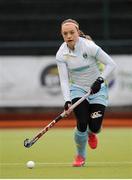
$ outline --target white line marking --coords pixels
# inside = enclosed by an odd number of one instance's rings
[[[85,164],[89,166],[106,166],[104,165],[109,166],[116,166],[114,165],[118,166],[127,165],[132,165],[132,162],[130,161],[124,161],[120,162],[86,162]],[[61,166],[59,165],[64,166],[72,166],[72,162],[68,163],[70,162],[61,163],[63,162],[58,163],[54,162],[49,162],[51,163],[45,162],[46,163],[42,162],[36,162],[36,165],[40,165],[51,166],[58,166],[56,165]],[[10,163],[0,163],[0,166],[13,166],[24,165],[27,163],[16,163],[12,162]]]

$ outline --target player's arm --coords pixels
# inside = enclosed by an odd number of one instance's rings
[[[61,87],[64,99],[65,100],[64,109],[66,112],[66,116],[70,114],[71,112],[72,111],[68,111],[69,107],[71,106],[70,93],[69,84],[68,71],[65,63],[63,62],[57,61],[57,64],[59,75]]]
[[[57,59],[57,64],[59,75],[60,83],[63,96],[65,101],[70,101],[70,94],[69,83],[68,72],[65,62],[61,62],[58,60]]]
[[[116,68],[116,64],[110,56],[106,53],[98,46],[94,43],[91,43],[91,55],[95,57],[97,60],[98,61],[99,61],[105,65],[104,70],[102,71],[100,75],[96,80],[91,87],[91,93],[93,93],[93,94],[98,92],[100,90],[101,86],[101,85],[104,81],[105,80],[107,79],[114,70]]]
[[[107,81],[108,76],[115,70],[116,66],[116,64],[110,56],[97,45],[93,42],[91,42],[90,46],[90,50],[91,56],[95,57],[97,60],[98,61],[105,65],[103,71],[102,71],[100,76],[104,79],[106,79]]]
[[[110,75],[115,69],[116,68],[116,64],[110,56],[100,48],[99,47],[98,52],[96,56],[97,61],[98,60],[105,65],[104,69],[101,74],[101,76],[103,79],[107,79]]]

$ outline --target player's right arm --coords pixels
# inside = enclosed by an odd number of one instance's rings
[[[56,59],[58,70],[60,81],[61,88],[65,103],[64,105],[65,115],[66,116],[68,116],[71,112],[72,111],[68,110],[71,105],[70,94],[69,83],[68,72],[66,64],[62,59],[61,61],[57,55],[56,58]]]
[[[65,102],[67,101],[71,101],[70,96],[69,82],[68,71],[66,63],[63,58],[63,54],[62,56],[61,51],[59,51],[56,55],[56,59],[58,70],[60,82],[62,92]]]

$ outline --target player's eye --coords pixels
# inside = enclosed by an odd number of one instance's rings
[[[76,32],[73,31],[71,31],[70,34],[72,35]]]
[[[63,34],[65,37],[68,33],[67,32],[63,32]]]

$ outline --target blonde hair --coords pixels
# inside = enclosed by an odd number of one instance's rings
[[[74,24],[77,29],[79,33],[79,36],[89,40],[93,40],[92,39],[89,35],[85,35],[83,32],[83,31],[80,30],[79,25],[79,24],[76,20],[72,19],[68,19],[64,20],[61,24],[61,28],[62,26],[63,25],[67,23],[71,23]]]

